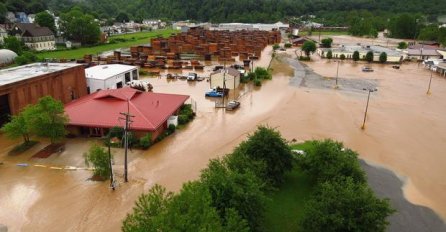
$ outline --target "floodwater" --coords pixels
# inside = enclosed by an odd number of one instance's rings
[[[339,78],[355,80],[368,79],[378,82],[378,92],[372,93],[365,131],[360,129],[367,96],[365,92],[351,90],[342,86],[338,88],[290,86],[290,78],[279,72],[271,81],[267,81],[259,88],[247,86],[229,94],[230,99],[237,98],[241,103],[241,108],[233,112],[215,108],[215,100],[203,97],[210,85],[205,81],[192,83],[180,80],[170,81],[154,78],[149,79],[156,92],[187,94],[197,103],[197,118],[183,129],[143,152],[134,150],[130,152],[129,183],[122,183],[122,150],[114,150],[116,174],[120,183],[116,191],[109,190],[107,182],[103,183],[88,181],[92,172],[85,170],[74,171],[51,169],[47,167],[64,165],[83,167],[82,153],[86,151],[90,142],[84,139],[69,139],[66,151],[46,160],[29,159],[43,144],[24,154],[15,157],[7,156],[6,152],[16,143],[1,137],[0,142],[0,161],[5,162],[0,167],[0,223],[8,226],[11,231],[118,231],[126,214],[130,212],[138,195],[157,183],[173,191],[180,189],[183,183],[197,178],[210,159],[221,156],[229,152],[261,123],[279,129],[285,138],[299,140],[331,138],[341,141],[358,152],[367,161],[389,168],[406,180],[405,195],[411,202],[431,207],[444,218],[446,217],[446,174],[443,170],[446,163],[444,154],[446,137],[446,79],[434,76],[432,83],[432,95],[426,95],[429,72],[414,64],[404,64],[399,71],[388,66],[374,65],[375,73],[361,73],[361,65],[345,62],[340,65]],[[316,61],[308,63],[309,67],[326,78],[336,76],[336,64],[318,60],[315,56]],[[269,62],[268,54],[272,51],[269,46],[257,65],[267,66]],[[48,165],[46,167],[17,167],[19,162]]]

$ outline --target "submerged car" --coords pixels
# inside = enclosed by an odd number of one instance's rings
[[[223,97],[223,93],[221,92],[216,91],[215,89],[212,89],[204,94],[206,95],[204,96],[209,97]]]
[[[374,70],[370,67],[363,67],[362,70],[364,72],[373,72]]]
[[[232,101],[228,102],[228,103],[226,107],[226,110],[230,110],[229,111],[237,109],[239,106],[240,108],[240,102],[236,101]]]

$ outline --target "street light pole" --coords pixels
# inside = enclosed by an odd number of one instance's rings
[[[433,72],[431,69],[431,73],[429,82],[428,89],[426,94],[429,95],[431,94],[430,90],[431,86],[431,84],[433,76]]]
[[[368,109],[370,96],[371,92],[374,92],[378,90],[376,89],[368,89],[364,88],[363,90],[369,91],[368,92],[368,96],[366,106],[363,122],[361,129],[365,130],[363,129],[365,129],[365,125]]]
[[[337,90],[338,86],[338,79],[339,65],[340,61],[337,61],[337,66],[336,79],[335,84],[336,82],[335,87]]]

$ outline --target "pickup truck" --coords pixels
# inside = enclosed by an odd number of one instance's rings
[[[205,97],[223,97],[223,92],[218,92],[217,90],[213,89],[211,89],[211,90],[205,93]]]

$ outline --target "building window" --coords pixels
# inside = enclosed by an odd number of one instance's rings
[[[136,69],[132,71],[132,74],[133,80],[138,80],[138,70]]]
[[[127,83],[131,81],[130,72],[126,72],[128,73],[125,73],[125,83]]]

